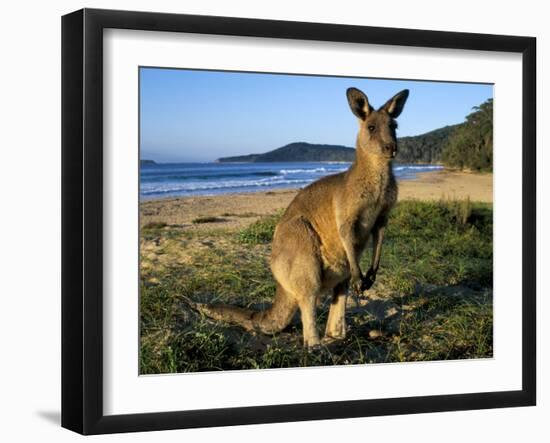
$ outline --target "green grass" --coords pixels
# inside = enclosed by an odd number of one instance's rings
[[[270,241],[280,214],[261,219],[238,232],[223,230],[187,231],[181,227],[151,226],[142,228],[141,273],[141,337],[140,370],[142,374],[328,365],[477,358],[492,357],[492,205],[462,201],[421,202],[404,201],[394,207],[386,232],[380,271],[372,291],[376,296],[357,306],[350,299],[347,312],[348,333],[346,339],[309,352],[303,349],[301,327],[298,315],[284,331],[272,337],[247,333],[239,328],[209,320],[188,309],[182,299],[183,295],[197,301],[219,301],[260,308],[269,304],[275,289],[269,266]],[[323,332],[328,307],[326,302],[319,310],[319,331]],[[370,259],[370,250],[363,257],[362,268],[367,270]]]
[[[277,214],[265,217],[253,223],[239,232],[239,242],[246,244],[267,244],[271,242],[276,225],[283,213],[277,213]]]

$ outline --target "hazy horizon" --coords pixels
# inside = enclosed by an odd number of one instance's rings
[[[493,85],[483,84],[333,77],[153,68],[140,68],[140,159],[163,163],[194,162],[211,162],[221,157],[262,153],[296,142],[354,147],[358,123],[349,109],[345,92],[351,85],[366,92],[372,106],[377,108],[402,89],[410,89],[410,96],[399,120],[398,137],[421,135],[444,126],[462,123],[473,108],[493,96]]]

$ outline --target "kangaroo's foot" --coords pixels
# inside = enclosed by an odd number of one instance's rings
[[[302,320],[303,332],[304,347],[309,349],[314,348],[319,346],[321,342],[319,336],[316,324],[315,299],[311,298],[307,298],[302,302],[300,307]]]
[[[342,340],[346,338],[346,329],[338,331],[325,332],[325,334],[323,338],[323,343],[329,343]]]
[[[339,316],[336,318],[331,319],[329,313],[329,320],[326,327],[324,339],[328,339],[339,340],[345,339],[346,335],[346,327],[345,318]]]
[[[346,324],[345,313],[347,297],[346,293],[347,289],[347,284],[343,284],[335,287],[325,331],[325,338],[329,338],[339,340],[344,339],[346,335]]]
[[[332,336],[325,335],[322,339],[321,341],[322,345],[327,346],[331,346],[329,345],[335,344],[341,341],[342,339],[343,338],[330,337]]]
[[[311,337],[307,339],[304,336],[304,347],[308,350],[314,350],[318,349],[321,345],[321,341],[318,335],[315,337]]]

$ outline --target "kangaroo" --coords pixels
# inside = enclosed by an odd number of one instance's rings
[[[408,90],[402,90],[376,111],[369,103],[367,96],[357,88],[348,88],[347,95],[349,105],[359,124],[354,162],[347,171],[322,178],[299,191],[285,211],[274,232],[270,267],[276,282],[276,291],[272,305],[267,310],[259,311],[221,304],[204,304],[188,301],[195,309],[211,318],[239,325],[250,331],[256,331],[266,334],[274,334],[287,327],[298,308],[301,314],[304,347],[311,348],[321,344],[316,325],[316,306],[321,295],[329,293],[332,297],[325,333],[325,340],[344,339],[346,333],[345,310],[349,288],[358,296],[370,288],[375,281],[379,267],[383,237],[389,214],[397,199],[397,185],[392,169],[392,161],[397,152],[396,127],[395,119],[401,114],[409,94]],[[372,263],[365,275],[361,272],[359,261],[371,235],[373,239]]]

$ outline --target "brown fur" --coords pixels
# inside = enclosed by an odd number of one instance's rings
[[[255,311],[228,305],[192,304],[194,308],[212,318],[240,325],[248,330],[271,334],[278,332],[288,325],[296,310],[300,308],[305,347],[317,346],[320,342],[316,324],[316,307],[318,299],[323,293],[331,293],[332,301],[325,333],[326,338],[344,339],[346,331],[345,316],[346,299],[349,286],[356,293],[361,293],[374,283],[379,265],[382,241],[388,215],[397,198],[397,185],[392,170],[392,160],[396,153],[395,119],[401,112],[408,96],[407,90],[398,93],[377,111],[371,107],[365,94],[353,87],[346,91],[350,107],[359,121],[355,161],[346,172],[325,177],[302,189],[290,204],[276,227],[272,244],[271,269],[278,286],[272,306],[264,311]],[[371,234],[373,238],[373,263],[365,276],[359,266],[360,258]]]

